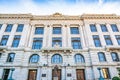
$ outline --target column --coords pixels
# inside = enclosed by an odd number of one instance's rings
[[[66,37],[66,28],[67,26],[66,25],[62,25],[62,47],[66,47],[66,42],[67,44]]]
[[[71,38],[70,29],[70,25],[67,25],[67,31],[66,29],[67,33],[67,37],[66,35],[67,43],[67,47],[72,47],[71,42]]]
[[[7,24],[5,23],[4,23],[1,28],[0,31],[0,36],[1,34],[0,39],[1,41],[2,37],[2,36],[6,28]]]
[[[31,48],[32,46],[34,33],[35,31],[35,26],[33,24],[32,26],[29,37],[28,42],[29,42],[28,47]]]
[[[47,40],[48,44],[47,47],[51,47],[52,45],[52,26],[50,25],[48,25],[48,40],[47,38],[48,42]]]
[[[9,38],[7,44],[8,47],[11,47],[15,34],[18,24],[14,24],[10,33]]]
[[[46,47],[47,47],[48,43],[47,45],[48,40],[47,42],[48,39],[47,38],[49,33],[48,32],[48,28],[46,24],[44,27],[44,32],[43,36],[44,34],[43,39],[43,48]]]
[[[81,44],[83,49],[86,47],[84,35],[83,32],[84,34],[83,29],[81,25],[79,26],[79,30],[81,37],[80,35]]]
[[[37,80],[41,80],[41,75],[40,70],[41,72],[40,68],[40,66],[37,71]]]
[[[100,27],[100,24],[96,24],[96,29],[97,27],[99,37],[102,47],[106,46],[106,43],[104,38],[103,33]]]
[[[29,23],[28,24],[24,24],[23,30],[21,34],[21,38],[19,46],[22,47],[27,47],[29,41],[28,41],[30,33],[31,27]]]
[[[88,23],[84,25],[85,29],[86,37],[86,42],[88,45],[88,47],[94,47],[94,43],[92,37],[92,32],[91,32],[89,24]]]
[[[112,31],[110,24],[107,24],[108,29],[110,36],[110,37],[112,41],[113,45],[118,45],[117,40],[115,38],[115,34],[113,33],[116,33]]]

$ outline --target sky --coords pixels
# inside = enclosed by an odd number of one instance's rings
[[[49,15],[53,14],[57,12],[61,13],[65,15],[74,15],[91,14],[115,14],[120,15],[120,0],[0,0],[0,14],[26,14],[30,13],[34,15]]]

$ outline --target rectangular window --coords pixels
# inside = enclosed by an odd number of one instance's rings
[[[43,38],[34,38],[33,40],[32,49],[41,49],[42,47]]]
[[[79,34],[79,30],[78,27],[71,27],[70,30],[71,30],[71,34]]]
[[[0,24],[0,29],[1,29],[3,24]]]
[[[13,25],[14,24],[8,24],[5,30],[5,32],[11,32]]]
[[[107,25],[102,24],[100,25],[101,27],[102,32],[108,32],[108,30],[106,26]]]
[[[57,46],[63,47],[62,46],[62,38],[58,37],[56,38],[52,38],[52,47]]]
[[[120,35],[115,35],[116,39],[118,43],[119,46],[120,44]]]
[[[16,35],[15,34],[14,39],[12,43],[12,47],[18,47],[20,40],[21,36],[20,35]]]
[[[82,49],[80,38],[71,38],[72,42],[71,40],[72,44],[73,49]]]
[[[10,73],[10,69],[4,69],[2,77],[2,80],[8,80],[8,77]]]
[[[91,33],[92,32],[97,32],[97,30],[95,24],[90,24]]]
[[[101,47],[101,43],[98,35],[93,35],[93,37],[94,43],[96,47]]]
[[[119,32],[118,28],[117,28],[116,24],[111,24],[112,31],[115,32]]]
[[[6,46],[9,36],[10,35],[3,35],[3,36],[0,43],[1,46]]]
[[[110,75],[109,70],[108,68],[102,68],[103,77],[106,79],[110,79]]]
[[[43,34],[44,32],[44,28],[42,27],[36,27],[35,32],[35,34]]]
[[[109,35],[104,35],[104,40],[105,38],[106,45],[113,45],[113,44]]]
[[[23,30],[24,24],[18,24],[18,26],[16,32],[22,32]]]
[[[61,27],[53,27],[53,34],[61,34]]]
[[[28,76],[28,80],[36,80],[37,74],[37,70],[36,69],[33,69],[29,70]]]

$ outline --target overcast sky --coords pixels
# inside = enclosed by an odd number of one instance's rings
[[[116,13],[114,14],[120,15],[120,0],[0,0],[0,13],[15,13],[13,14],[20,13],[30,13],[36,15],[49,15],[54,13],[57,12],[67,15],[80,15],[86,13],[90,14],[94,13],[101,14],[111,14]]]

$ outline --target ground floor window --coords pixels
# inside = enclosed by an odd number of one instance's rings
[[[28,80],[36,80],[37,72],[37,70],[35,69],[30,69],[28,75]]]
[[[102,68],[103,77],[106,79],[109,79],[110,77],[109,69],[107,68]]]
[[[10,69],[4,69],[3,73],[2,80],[7,80],[10,72]]]

